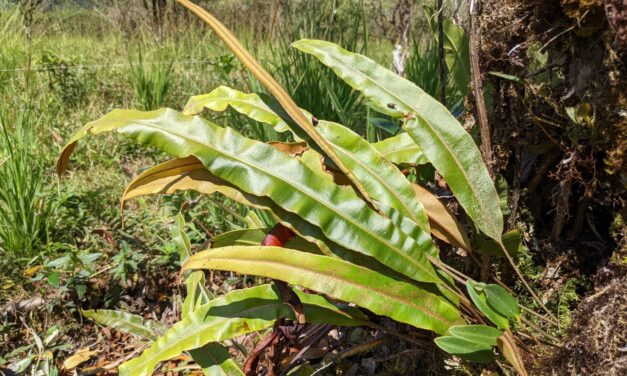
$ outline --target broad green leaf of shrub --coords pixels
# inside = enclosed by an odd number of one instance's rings
[[[428,234],[420,239],[410,239],[387,218],[373,210],[348,187],[343,188],[319,178],[317,174],[297,159],[284,154],[267,144],[246,138],[230,128],[223,128],[198,117],[189,117],[167,108],[156,111],[146,112],[130,110],[115,110],[96,121],[89,123],[73,136],[59,158],[57,166],[59,173],[64,171],[76,141],[88,134],[97,134],[114,130],[142,143],[148,143],[168,153],[178,157],[196,156],[212,174],[235,186],[240,190],[259,197],[267,196],[278,206],[297,215],[304,220],[319,227],[328,239],[346,248],[362,253],[411,278],[421,282],[442,283],[424,254],[433,244]]]
[[[497,338],[501,336],[502,332],[495,328],[485,325],[464,325],[462,326],[454,326],[449,329],[449,333],[453,336],[459,338],[487,346],[497,346]]]
[[[108,327],[138,336],[138,337],[148,339],[154,339],[157,335],[154,330],[147,324],[142,316],[137,315],[117,310],[112,310],[100,309],[98,310],[81,310],[82,315]]]
[[[271,212],[280,223],[294,231],[298,236],[285,245],[290,248],[312,253],[320,253],[333,257],[337,257],[355,264],[366,267],[397,279],[408,278],[383,265],[373,258],[345,248],[326,238],[319,228],[301,219],[298,215],[284,210],[265,197],[259,197],[240,192],[224,181],[213,175],[207,170],[196,157],[188,157],[165,162],[145,171],[129,184],[123,199],[140,195],[159,194],[168,194],[181,190],[194,190],[200,193],[207,194],[218,192],[237,202],[250,207]],[[253,233],[246,230],[237,230],[215,237],[216,243],[213,247],[232,245],[258,245],[265,236],[259,232]],[[316,158],[318,165],[315,172],[319,174],[326,173],[322,171],[318,154]],[[432,284],[421,284],[423,288],[434,289]],[[415,223],[408,226],[414,231],[419,230]],[[412,222],[404,217],[402,222]],[[406,228],[400,229],[407,234]],[[307,244],[305,240],[316,245]]]
[[[289,305],[282,302],[279,294],[272,285],[263,285],[251,288],[233,291],[199,307],[187,317],[176,323],[139,356],[121,365],[119,369],[121,376],[143,376],[152,374],[154,367],[160,362],[175,357],[186,351],[197,349],[207,343],[221,341],[270,327],[279,318],[293,319],[293,311]],[[351,326],[364,325],[363,316],[357,309],[347,307],[341,310],[320,296],[296,291],[301,301],[308,322]]]
[[[510,319],[518,320],[520,316],[520,312],[517,301],[506,289],[498,285],[492,284],[488,284],[482,288],[484,293],[485,293],[487,302],[492,308],[502,315]]]
[[[345,50],[333,43],[317,40],[303,39],[295,42],[292,46],[306,53],[313,55],[330,68],[349,85],[363,94],[372,108],[387,115],[407,118],[403,127],[420,148],[429,162],[433,165],[444,178],[463,208],[480,230],[493,239],[500,241],[503,228],[503,218],[499,205],[499,198],[479,150],[472,138],[450,112],[440,103],[411,82],[397,75],[368,58]]]
[[[447,353],[461,357],[461,358],[471,362],[484,363],[494,362],[495,358],[492,348],[489,346],[482,345],[477,343],[453,336],[443,336],[435,339],[434,341],[436,345]]]
[[[210,173],[196,157],[187,157],[168,161],[147,170],[132,181],[127,188],[122,200],[142,195],[159,194],[170,194],[180,190],[192,190],[208,195],[218,192],[231,199],[246,206],[271,212],[280,223],[294,231],[299,236],[288,243],[291,248],[313,253],[322,253],[329,256],[335,256],[359,265],[365,266],[396,278],[402,276],[371,258],[345,248],[326,238],[319,228],[303,220],[297,214],[284,210],[266,197],[260,197],[237,191],[233,186]],[[319,157],[316,157],[319,171],[316,173],[322,173]],[[298,239],[303,239],[316,245],[305,244]],[[225,239],[229,240],[230,235],[226,232]],[[238,240],[230,238],[234,241]]]
[[[183,270],[194,269],[215,269],[262,276],[285,281],[291,284],[305,287],[325,294],[331,297],[355,304],[371,311],[420,328],[427,329],[443,334],[451,326],[462,322],[459,311],[447,301],[439,296],[430,293],[412,284],[396,280],[369,269],[355,265],[339,259],[305,253],[285,248],[253,246],[238,246],[214,249],[200,252],[191,257],[183,266]]]
[[[486,284],[482,284],[468,280],[466,284],[467,292],[472,301],[479,310],[493,323],[500,329],[509,329],[509,322],[507,318],[494,309],[488,304],[485,292],[482,287]]]

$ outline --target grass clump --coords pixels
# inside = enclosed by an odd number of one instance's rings
[[[0,108],[0,216],[2,220],[0,224],[0,253],[14,261],[31,258],[37,255],[38,246],[46,243],[48,235],[49,217],[51,210],[50,204],[44,196],[45,173],[43,159],[38,145],[37,134],[42,123],[42,118],[35,115],[29,104],[18,104],[13,108],[7,103],[3,103]]]
[[[129,53],[129,79],[133,92],[136,107],[142,110],[153,110],[163,106],[171,86],[173,61],[162,52],[158,51],[152,55],[149,61],[144,61],[144,54],[140,47],[136,53]]]

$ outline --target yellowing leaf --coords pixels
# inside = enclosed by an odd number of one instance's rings
[[[44,267],[41,265],[35,265],[37,266],[30,267],[24,270],[22,274],[25,277],[30,277],[34,275]]]
[[[441,334],[446,333],[450,326],[463,323],[458,310],[445,299],[407,282],[399,281],[369,269],[341,260],[325,256],[316,255],[279,247],[243,246],[233,246],[199,252],[189,258],[183,266],[183,270],[194,269],[217,269],[261,276],[277,279],[323,293],[328,296],[358,305],[380,315],[384,315],[419,328],[429,329]]]
[[[461,248],[467,251],[471,250],[470,242],[462,226],[448,209],[435,195],[425,188],[416,184],[412,184],[416,197],[422,204],[427,214],[432,234],[438,238],[450,244]]]
[[[71,370],[75,368],[81,364],[89,360],[90,358],[98,353],[97,351],[89,351],[89,348],[82,348],[75,353],[71,356],[64,360],[63,365],[64,370]]]
[[[193,190],[207,194],[219,192],[232,199],[237,202],[248,202],[237,190],[226,186],[218,179],[209,173],[203,165],[196,157],[191,156],[189,157],[176,159],[160,164],[145,171],[133,180],[127,187],[121,199],[122,204],[126,201],[132,198],[144,195],[157,194],[171,194],[179,190]]]
[[[497,339],[497,343],[500,350],[503,355],[508,361],[516,370],[520,376],[527,376],[528,374],[525,367],[524,362],[521,355],[519,350],[514,341],[511,331],[507,330],[504,334]]]

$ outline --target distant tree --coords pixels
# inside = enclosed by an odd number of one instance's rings
[[[24,15],[24,22],[30,39],[30,27],[33,21],[33,15],[35,11],[43,2],[43,0],[19,0],[18,3]]]
[[[157,30],[161,30],[165,21],[168,5],[168,0],[151,0],[150,6],[147,0],[142,0],[143,5],[147,12],[152,15],[153,24]]]

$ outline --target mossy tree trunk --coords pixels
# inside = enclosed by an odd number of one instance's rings
[[[627,68],[627,7],[622,0],[484,0],[476,23],[480,36],[480,61],[487,102],[495,173],[503,175],[508,182],[510,211],[507,227],[522,229],[533,265],[544,274],[534,282],[553,294],[546,297],[553,300],[568,281],[576,277],[582,294],[593,294],[591,282],[603,280],[607,284],[624,276],[627,245],[625,239],[625,198],[627,134]],[[580,374],[583,370],[569,367],[585,367],[594,374],[613,374],[614,369],[603,361],[622,354],[611,346],[612,339],[606,336],[598,341],[607,341],[607,354],[589,354],[590,349],[580,349],[585,356],[576,357],[565,363],[552,358],[548,366],[569,373]],[[619,315],[613,322],[624,322],[625,307],[618,304],[608,308]],[[612,278],[598,278],[609,270]],[[625,285],[615,293],[625,293]],[[568,353],[560,352],[558,356],[569,357]]]

